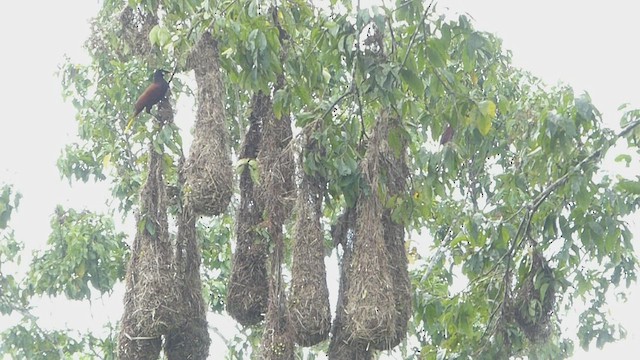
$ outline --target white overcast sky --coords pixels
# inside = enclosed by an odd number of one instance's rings
[[[0,111],[0,183],[12,183],[24,196],[21,206],[12,223],[18,239],[27,243],[28,249],[42,248],[49,231],[49,218],[56,204],[101,211],[105,209],[104,202],[107,195],[105,186],[74,184],[73,190],[60,179],[55,164],[63,146],[75,138],[74,110],[71,105],[62,101],[60,82],[54,74],[65,53],[77,62],[88,62],[88,57],[80,47],[88,35],[88,19],[99,9],[96,0],[41,0],[21,1],[2,0],[0,4],[0,33],[3,39],[0,54]],[[504,40],[504,47],[512,51],[515,65],[527,69],[550,84],[561,82],[572,85],[577,91],[587,91],[604,115],[604,120],[610,127],[618,128],[619,115],[615,109],[624,102],[640,108],[637,86],[640,82],[638,39],[640,33],[639,4],[632,0],[587,1],[563,0],[510,1],[506,0],[440,0],[438,9],[471,14],[476,28],[494,33]],[[629,331],[627,340],[586,354],[577,349],[574,359],[598,359],[608,356],[620,359],[635,359],[640,349],[640,315],[635,311],[640,301],[639,291],[635,291],[628,304],[612,304],[612,316],[620,321]],[[102,322],[104,317],[93,314],[93,319],[77,315],[79,304],[64,305],[56,303],[58,311],[49,311],[50,321],[65,326],[82,328],[83,322]],[[639,173],[638,168],[628,170],[633,177]],[[117,320],[121,314],[113,314],[107,318]]]

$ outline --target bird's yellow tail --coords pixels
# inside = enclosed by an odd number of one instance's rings
[[[125,129],[125,133],[129,132],[133,124],[135,119],[135,115],[132,115],[129,120]]]

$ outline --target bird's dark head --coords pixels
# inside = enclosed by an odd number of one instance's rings
[[[156,69],[154,73],[154,82],[160,82],[164,81],[164,74],[167,73],[168,73],[168,71],[161,69]]]

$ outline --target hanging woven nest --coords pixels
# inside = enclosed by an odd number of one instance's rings
[[[172,245],[169,239],[167,214],[166,189],[163,178],[161,160],[161,155],[149,148],[149,174],[140,196],[141,209],[137,218],[139,226],[134,241],[131,260],[128,267],[126,278],[126,289],[124,301],[124,311],[119,339],[119,359],[139,359],[148,357],[141,351],[151,351],[148,347],[153,347],[153,352],[160,350],[160,337],[173,329],[176,325],[181,323],[178,306],[180,298],[180,289],[176,287]]]
[[[182,212],[178,218],[178,230],[176,244],[176,262],[178,284],[181,288],[180,313],[183,319],[180,326],[166,335],[164,345],[164,351],[168,360],[190,359],[195,360],[207,360],[211,341],[208,332],[208,325],[206,317],[206,307],[202,292],[202,282],[200,276],[201,254],[196,235],[196,218],[191,209],[183,208]]]
[[[406,254],[404,225],[393,220],[392,213],[393,209],[385,209],[382,220],[386,250],[389,258],[389,269],[392,281],[395,310],[395,334],[380,350],[390,349],[396,346],[406,337],[408,322],[411,316],[411,285],[408,270],[408,262]],[[388,198],[401,198],[406,195],[406,182],[409,173],[404,152],[406,148],[406,140],[401,135],[399,118],[392,118],[388,120],[390,125],[389,136],[395,136],[399,139],[397,149],[390,148],[387,141],[381,144],[381,151],[384,156],[383,169],[386,187],[388,192]]]
[[[384,208],[378,193],[382,185],[381,172],[383,165],[383,150],[387,147],[388,121],[377,121],[361,166],[362,176],[368,187],[367,191],[363,190],[358,199],[356,207],[356,224],[352,257],[349,272],[349,287],[346,296],[348,300],[346,307],[346,329],[356,342],[367,344],[374,348],[386,348],[395,336],[396,322],[396,311],[394,295],[394,287],[390,271],[389,258],[385,242],[383,219]]]
[[[331,324],[331,316],[324,258],[324,234],[321,223],[322,183],[309,175],[304,174],[298,193],[296,207],[296,220],[294,228],[292,255],[292,267],[291,292],[289,305],[290,319],[296,343],[302,346],[312,346],[324,340],[328,337]]]
[[[541,343],[546,341],[551,334],[552,330],[550,324],[550,320],[555,304],[555,283],[553,271],[549,266],[547,261],[539,251],[533,250],[531,254],[531,267],[529,272],[517,292],[511,303],[512,311],[517,324],[531,342],[536,343]]]
[[[265,318],[265,324],[260,347],[260,359],[265,360],[294,360],[294,341],[290,324],[286,298],[284,290],[284,283],[281,271],[281,265],[283,257],[284,248],[282,240],[282,233],[279,234],[271,229],[274,243],[274,247],[271,259],[271,273],[269,277],[269,300],[267,312]]]
[[[255,199],[253,182],[250,169],[247,165],[240,174],[240,204],[236,216],[236,245],[233,257],[230,279],[227,290],[226,307],[228,313],[243,326],[249,326],[254,325],[262,321],[267,309],[268,289],[266,259],[268,247],[265,238],[258,232],[262,219],[262,211]],[[256,159],[261,139],[261,129],[266,97],[258,94],[252,98],[252,110],[249,120],[250,125],[241,148],[240,159]]]
[[[225,120],[224,97],[224,88],[220,79],[220,66],[218,60],[217,44],[209,32],[205,32],[186,61],[188,67],[194,69],[197,86],[197,109],[193,143],[185,169],[186,177],[186,184],[183,191],[186,205],[192,208],[195,214],[211,216],[218,215],[226,210],[233,192],[233,173],[228,130]]]
[[[411,286],[407,268],[408,264],[405,248],[404,233],[404,226],[395,222],[391,219],[390,211],[385,211],[383,218],[384,235],[386,250],[389,257],[389,268],[392,281],[395,315],[395,322],[394,335],[390,337],[388,343],[377,349],[384,350],[391,349],[399,344],[406,336],[407,332],[408,322],[411,316]]]
[[[287,326],[288,324],[285,315],[271,315],[267,314],[265,322],[265,328],[260,347],[260,359],[267,360],[294,360],[294,344],[293,337],[290,330]]]
[[[157,50],[152,45],[148,36],[152,28],[158,24],[158,18],[155,11],[148,12],[144,13],[140,11],[135,11],[131,6],[126,6],[120,13],[118,19],[121,27],[118,32],[124,43],[128,52],[129,50],[132,56],[143,58],[147,58],[152,57],[152,53]],[[95,47],[93,45],[103,44],[104,48],[110,46],[106,43],[104,38],[96,38],[90,37],[91,49],[99,49],[103,46]]]
[[[369,360],[373,358],[371,348],[364,343],[358,343],[347,330],[345,324],[347,317],[346,308],[348,304],[348,299],[346,295],[349,289],[349,270],[353,249],[353,244],[356,225],[355,212],[355,208],[347,208],[332,228],[331,235],[334,244],[341,244],[343,251],[340,266],[340,280],[337,305],[336,306],[336,315],[332,325],[331,336],[328,352],[328,358],[334,360]]]
[[[283,224],[292,211],[295,197],[295,184],[294,180],[295,164],[293,154],[293,149],[290,145],[292,140],[291,118],[287,113],[279,119],[275,117],[271,100],[268,96],[263,96],[263,121],[262,140],[257,159],[260,172],[260,180],[256,193],[256,197],[265,213],[265,220],[278,224]]]

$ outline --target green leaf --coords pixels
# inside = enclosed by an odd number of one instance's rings
[[[617,188],[625,192],[636,195],[640,195],[640,181],[637,181],[622,179],[616,185]]]
[[[159,41],[159,36],[160,26],[158,25],[156,25],[150,30],[149,35],[149,40],[152,45],[158,45]]]
[[[494,119],[496,115],[496,105],[493,101],[489,100],[484,100],[478,103],[478,108],[482,114],[484,116],[490,119]]]
[[[492,122],[490,118],[484,116],[480,116],[478,121],[477,126],[478,129],[483,136],[486,136],[490,131],[492,126]]]
[[[331,75],[327,68],[323,68],[322,71],[322,73],[323,79],[325,83],[329,83],[331,79]]]
[[[626,154],[619,154],[615,159],[616,162],[625,162],[625,166],[628,167],[629,167],[632,160],[632,158],[630,155]]]
[[[162,47],[163,47],[169,44],[171,40],[171,34],[167,28],[163,27],[162,26],[159,30],[157,35],[158,39],[158,44]]]
[[[267,46],[267,42],[265,34],[262,31],[258,31],[258,34],[256,39],[258,47],[258,50],[262,52],[266,50]]]
[[[426,49],[427,56],[429,60],[433,66],[438,68],[445,67],[445,63],[444,56],[439,52],[437,50],[430,46],[429,45]]]
[[[492,121],[496,115],[496,107],[495,103],[490,100],[485,100],[478,103],[478,110],[480,114],[477,119],[477,127],[480,132],[483,136],[487,135],[491,129],[492,125]]]
[[[402,79],[416,96],[420,98],[424,96],[425,87],[421,79],[412,71],[408,69],[403,69],[399,71]]]
[[[153,221],[145,221],[145,230],[147,231],[149,235],[154,236],[155,236],[156,232],[155,225]]]

